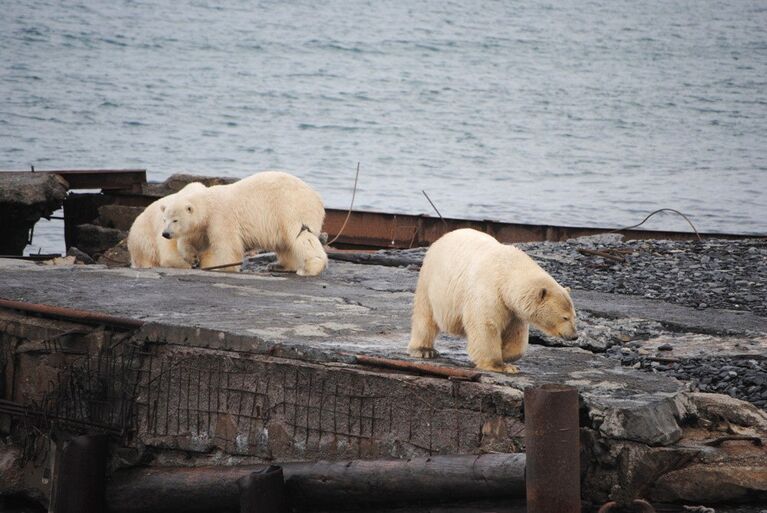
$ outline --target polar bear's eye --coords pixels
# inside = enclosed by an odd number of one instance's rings
[[[567,316],[563,316],[563,320],[568,321],[569,319],[569,317]]]

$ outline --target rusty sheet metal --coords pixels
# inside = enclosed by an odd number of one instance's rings
[[[433,364],[376,357],[359,355],[354,358],[358,364],[369,366],[386,368],[447,378],[458,378],[473,381],[478,381],[482,374],[479,372],[453,367],[444,366]]]
[[[524,393],[525,435],[527,462],[526,474],[527,506],[528,513],[581,513],[578,392],[576,388],[562,385],[544,385],[540,387],[526,389]]]
[[[31,303],[0,298],[0,308],[10,309],[25,312],[38,314],[43,316],[75,321],[88,324],[106,325],[119,328],[136,329],[144,325],[144,321],[105,314],[99,312],[74,309],[43,304]]]

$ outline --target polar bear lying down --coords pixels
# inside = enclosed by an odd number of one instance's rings
[[[176,198],[185,196],[194,192],[205,190],[205,186],[197,181],[188,184],[177,193],[169,195],[150,204],[134,221],[129,232],[127,244],[131,259],[131,267],[136,268],[165,267],[188,268],[192,266],[183,258],[175,240],[169,240],[162,237],[163,224],[162,213],[162,206],[172,201]]]
[[[518,360],[528,348],[528,325],[532,324],[548,334],[572,340],[577,338],[575,310],[568,291],[560,285],[528,256],[516,247],[503,245],[489,235],[470,229],[461,229],[449,233],[437,240],[427,252],[420,272],[414,301],[409,352],[412,357],[431,358],[438,356],[433,344],[439,331],[468,337],[467,349],[470,358],[479,369],[512,373],[518,372],[518,367],[505,362]]]
[[[319,238],[325,214],[324,206],[319,195],[299,178],[283,172],[265,171],[227,185],[218,185],[173,198],[161,205],[163,224],[162,237],[176,241],[187,263],[198,263],[202,268],[236,263],[243,260],[245,252],[254,249],[274,251],[277,255],[279,267],[287,271],[294,271],[300,275],[317,275],[326,268],[328,259]],[[228,271],[237,271],[239,265],[224,268]]]

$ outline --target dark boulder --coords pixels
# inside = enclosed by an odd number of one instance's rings
[[[53,212],[61,207],[67,192],[68,186],[67,182],[59,176],[54,174],[23,172],[0,173],[0,254],[21,255],[28,241],[30,230],[40,218],[50,216]]]

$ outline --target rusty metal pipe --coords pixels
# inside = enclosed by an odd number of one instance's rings
[[[528,513],[581,513],[578,394],[577,388],[561,385],[544,385],[540,387],[526,389],[524,395],[525,429],[525,438],[527,461],[526,475],[527,507]]]
[[[478,381],[482,374],[480,372],[464,369],[425,363],[360,355],[355,356],[356,363],[369,366],[388,368],[403,371],[411,372],[448,378],[459,378],[471,381]]]
[[[144,321],[128,318],[114,316],[93,311],[74,309],[43,304],[31,303],[0,298],[0,308],[3,308],[26,312],[35,313],[44,316],[88,324],[107,325],[114,327],[129,329],[137,329],[144,325]]]
[[[107,446],[107,435],[84,435],[65,440],[57,451],[55,463],[51,504],[49,509],[50,513],[100,513],[104,511],[106,474]]]
[[[481,455],[437,456],[404,460],[363,460],[328,462],[289,463],[282,465],[287,496],[293,507],[340,507],[363,510],[365,505],[393,503],[444,501],[463,499],[520,498],[524,496],[525,454],[485,454]],[[167,513],[200,513],[219,510],[236,510],[241,506],[238,480],[266,467],[266,465],[242,467],[140,468],[118,471],[113,474],[107,492],[107,511],[111,513],[148,513],[156,511]]]

